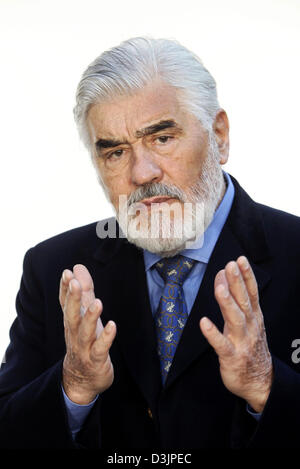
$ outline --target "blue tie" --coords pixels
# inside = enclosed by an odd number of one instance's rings
[[[165,283],[163,291],[155,318],[157,338],[157,348],[160,361],[161,374],[163,383],[164,384],[168,373],[172,363],[173,358],[188,316],[182,284],[194,265],[195,261],[180,255],[170,258],[165,258],[156,263],[155,267],[163,279]]]

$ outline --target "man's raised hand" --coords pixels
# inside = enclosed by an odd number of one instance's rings
[[[219,271],[215,280],[215,297],[219,304],[224,320],[224,329],[222,334],[217,328],[207,317],[201,318],[200,325],[201,331],[216,352],[219,358],[221,376],[224,384],[229,391],[246,400],[255,411],[262,412],[269,395],[273,377],[272,359],[268,348],[264,325],[263,315],[260,309],[256,279],[246,257],[240,256],[236,262],[232,261],[227,264],[224,270]]]
[[[95,298],[93,280],[85,266],[79,264],[74,266],[73,271],[65,269],[60,280],[59,300],[64,314],[64,321],[66,348],[67,350],[63,366],[63,386],[67,395],[73,402],[84,405],[90,403],[97,395],[112,385],[114,373],[109,354],[109,350],[116,335],[116,326],[113,321],[109,321],[104,329],[100,317],[103,308],[100,300]]]

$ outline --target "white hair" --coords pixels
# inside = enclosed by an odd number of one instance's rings
[[[86,123],[87,114],[91,106],[119,95],[132,95],[157,79],[182,91],[181,95],[184,105],[189,112],[196,116],[206,130],[210,133],[217,112],[220,108],[217,97],[216,84],[214,79],[196,55],[174,40],[137,37],[123,42],[119,45],[101,54],[91,63],[83,74],[78,86],[76,94],[76,104],[74,108],[74,115],[82,141],[91,151],[90,140]]]

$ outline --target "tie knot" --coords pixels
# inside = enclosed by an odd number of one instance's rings
[[[182,285],[185,279],[191,270],[195,262],[195,261],[186,257],[179,255],[173,257],[161,259],[160,261],[155,264],[157,270],[163,279],[165,283],[174,283]]]

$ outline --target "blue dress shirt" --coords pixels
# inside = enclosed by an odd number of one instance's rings
[[[234,197],[234,187],[229,175],[223,171],[227,186],[225,194],[214,215],[213,219],[202,237],[191,246],[179,253],[197,261],[194,266],[191,272],[184,282],[183,287],[187,307],[188,315],[190,313],[200,286],[209,260],[219,236],[225,223],[231,208]],[[158,308],[159,301],[165,284],[155,268],[155,263],[159,261],[161,257],[144,249],[144,259],[150,303],[153,316]],[[69,421],[69,426],[73,437],[76,436],[89,412],[97,398],[89,404],[84,406],[73,403],[62,389],[64,397]],[[260,415],[250,411],[249,407],[247,409],[257,420]]]

